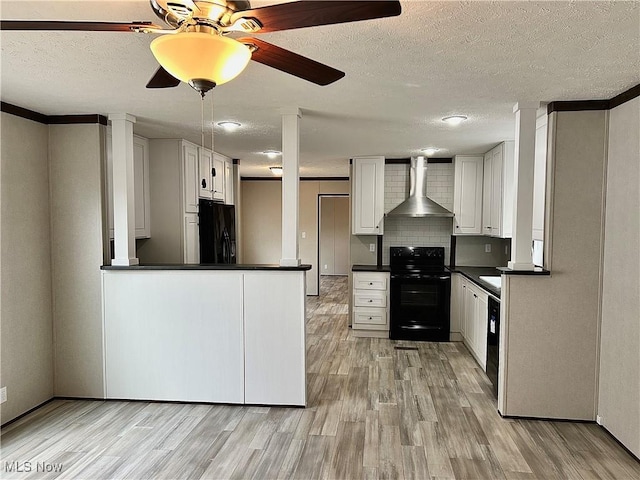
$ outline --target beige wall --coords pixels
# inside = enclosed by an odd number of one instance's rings
[[[640,457],[640,279],[639,273],[640,259],[640,97],[610,110],[605,228],[601,340],[598,414],[602,419],[602,424],[636,455]]]
[[[321,275],[346,275],[350,272],[349,255],[350,226],[349,219],[349,197],[320,196],[320,228],[319,239],[320,263],[319,267]]]
[[[0,179],[1,201],[0,241],[1,289],[0,311],[1,331],[1,358],[0,385],[7,387],[8,401],[0,407],[0,425],[53,397],[53,362],[51,296],[51,257],[50,244],[48,166],[47,158],[48,126],[2,112],[0,129],[1,153]]]
[[[572,419],[595,420],[597,386],[601,259],[604,209],[603,198],[604,191],[607,111],[584,111],[552,113],[549,119],[548,187],[550,228],[544,230],[551,257],[546,256],[552,266],[550,277],[508,276],[502,291],[502,308],[505,312],[502,331],[508,340],[501,367],[502,375],[506,375],[502,413],[509,415]]]
[[[483,236],[466,236],[460,235],[456,237],[456,256],[455,260],[457,266],[506,266],[510,256],[510,249],[511,243],[510,239],[505,239]],[[487,253],[484,248],[488,243],[491,247],[491,252]],[[447,257],[446,262],[450,260]]]
[[[104,125],[50,125],[49,145],[51,204],[51,238],[53,279],[53,304],[55,376],[54,394],[58,396],[103,397],[103,390],[101,280],[100,269],[103,259],[103,197]]]
[[[241,182],[241,198],[242,212],[240,218],[242,234],[242,263],[279,263],[281,256],[281,228],[282,218],[281,181],[260,181],[248,180]],[[299,231],[305,233],[305,238],[299,238],[300,257],[303,263],[312,265],[312,269],[307,272],[307,294],[314,295],[318,293],[317,275],[318,237],[318,194],[349,194],[349,181],[301,181],[299,191],[300,199],[299,222]]]

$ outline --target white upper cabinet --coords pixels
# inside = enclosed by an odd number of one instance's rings
[[[200,198],[211,199],[212,197],[213,184],[212,165],[212,151],[203,148],[199,148],[199,184],[198,186]]]
[[[484,157],[481,155],[456,155],[454,161],[454,235],[478,235],[482,233],[482,206]]]
[[[352,234],[383,235],[384,199],[384,156],[360,157],[353,159],[352,172]]]
[[[225,162],[224,178],[225,184],[224,190],[225,194],[225,204],[230,205],[234,205],[234,195],[233,172],[233,164],[231,160]]]
[[[500,144],[485,154],[484,159],[483,206],[482,234],[509,239],[512,235],[514,180],[514,141],[507,141]]]
[[[532,240],[544,240],[545,205],[546,187],[547,128],[547,115],[543,115],[537,119],[536,126],[535,149],[534,183],[533,200],[533,221]]]
[[[198,195],[199,191],[198,187],[199,173],[199,158],[198,149],[195,145],[184,142],[182,144],[183,153],[182,151],[183,184],[184,202],[184,212],[189,213],[198,213]]]
[[[212,171],[211,169],[212,179],[211,198],[215,200],[225,201],[225,170],[226,158],[214,152],[212,162]]]
[[[482,217],[482,234],[487,235],[491,235],[491,212],[493,180],[492,168],[493,160],[492,150],[484,155],[483,165],[483,184]]]
[[[151,233],[150,228],[150,205],[149,182],[149,144],[147,139],[134,134],[133,139],[134,161],[134,199],[135,233],[135,238],[149,238]],[[114,238],[113,187],[112,179],[113,171],[112,138],[111,133],[108,129],[106,136],[107,168],[108,225],[110,238]]]

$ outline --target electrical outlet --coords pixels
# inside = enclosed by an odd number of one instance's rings
[[[7,389],[6,387],[2,387],[1,389],[0,387],[0,404],[6,402],[7,400]]]
[[[301,232],[301,238],[304,239],[306,238],[306,232],[302,231],[304,232]]]
[[[375,245],[376,244],[372,243],[370,244],[369,245],[369,251],[371,252],[375,252]]]
[[[491,244],[485,244],[485,253],[491,253]]]
[[[326,263],[324,266],[325,271],[326,270],[328,269],[328,265]]]

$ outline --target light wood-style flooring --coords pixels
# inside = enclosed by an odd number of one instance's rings
[[[640,464],[596,424],[503,419],[498,415],[488,380],[461,343],[394,342],[387,339],[354,338],[347,326],[348,310],[346,277],[322,277],[321,296],[308,298],[308,409],[164,403],[55,400],[2,430],[0,478],[161,479],[381,479],[640,479]]]

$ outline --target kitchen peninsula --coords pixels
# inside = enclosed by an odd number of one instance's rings
[[[305,341],[305,273],[311,266],[283,267],[276,265],[141,265],[135,266],[102,266],[105,398],[125,399],[306,406]]]

